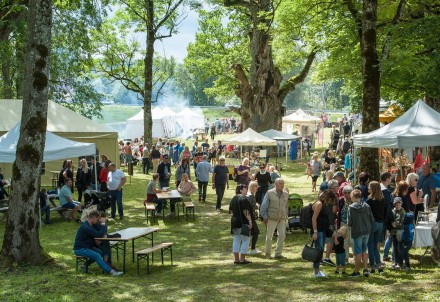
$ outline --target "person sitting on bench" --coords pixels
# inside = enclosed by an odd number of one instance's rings
[[[76,214],[81,208],[81,204],[73,200],[72,195],[71,189],[72,183],[72,179],[69,178],[65,180],[65,184],[61,189],[59,195],[60,206],[66,209],[71,209],[71,212],[67,220],[72,221],[76,219]]]
[[[40,191],[40,208],[41,216],[44,212],[45,214],[45,225],[50,224],[52,223],[50,219],[50,207],[47,203],[47,199],[46,189],[44,188],[43,187]]]
[[[96,211],[91,211],[88,216],[87,220],[81,224],[76,234],[73,249],[75,255],[87,258],[86,263],[81,267],[81,271],[85,273],[89,273],[88,268],[95,261],[101,269],[113,276],[118,276],[123,274],[122,272],[118,272],[111,268],[104,260],[102,256],[102,252],[95,244],[95,238],[101,238],[107,235],[107,231],[106,218],[104,217],[100,218],[100,214]],[[99,228],[96,226],[99,222]]]

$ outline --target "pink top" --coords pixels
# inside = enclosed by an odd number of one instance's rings
[[[196,191],[196,188],[193,183],[189,180],[187,181],[183,181],[179,184],[178,188],[178,192],[184,195],[190,195]]]

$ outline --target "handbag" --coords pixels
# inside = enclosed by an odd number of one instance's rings
[[[238,202],[240,218],[242,225],[240,232],[240,235],[243,235],[249,237],[251,235],[251,231],[248,224],[243,224],[242,215],[240,204],[240,200],[238,200]]]
[[[302,252],[302,257],[304,260],[316,263],[321,261],[323,255],[323,251],[313,246],[315,242],[315,241],[312,240],[311,246],[305,245],[304,246]]]

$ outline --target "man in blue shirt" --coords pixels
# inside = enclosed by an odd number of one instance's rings
[[[198,163],[197,167],[196,168],[196,172],[198,180],[199,201],[205,202],[206,200],[206,193],[207,187],[209,180],[209,173],[210,173],[212,169],[211,165],[207,160],[208,156],[205,154],[203,158],[202,162]]]
[[[64,185],[61,189],[59,195],[59,199],[61,207],[72,210],[71,211],[69,217],[67,218],[70,222],[71,221],[75,220],[76,214],[81,208],[81,204],[73,200],[72,195],[71,189],[72,183],[72,179],[69,178],[65,180],[65,184]]]
[[[102,238],[106,236],[107,232],[107,227],[105,223],[105,216],[101,220],[98,211],[91,211],[88,216],[87,221],[81,224],[76,234],[75,239],[73,250],[76,256],[82,256],[88,258],[84,266],[81,267],[81,271],[85,273],[89,273],[88,266],[94,262],[96,262],[100,268],[109,273],[113,276],[118,276],[123,274],[122,272],[118,272],[114,270],[103,260],[102,255],[102,251],[96,247],[95,242],[95,238]],[[97,227],[98,222],[101,226]]]
[[[419,179],[417,183],[417,189],[423,191],[423,196],[419,196],[419,197],[423,197],[427,194],[428,195],[429,205],[427,206],[431,207],[435,205],[434,204],[436,196],[436,186],[435,179],[431,172],[430,166],[428,162],[425,162],[422,167],[422,171],[419,174]],[[421,211],[427,210],[429,209],[424,209],[423,204],[421,204],[416,206],[416,212]],[[439,221],[439,215],[437,215],[437,221]],[[417,217],[417,213],[415,213],[415,217]]]

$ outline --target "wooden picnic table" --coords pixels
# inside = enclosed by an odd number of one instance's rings
[[[117,251],[117,254],[120,249],[123,251],[123,271],[125,274],[126,268],[126,245],[128,241],[132,240],[132,261],[135,262],[135,240],[141,238],[146,238],[151,241],[151,246],[155,245],[154,244],[154,239],[153,234],[159,230],[159,228],[153,227],[132,227],[116,231],[108,234],[113,234],[117,233],[122,236],[119,238],[107,238],[109,237],[101,238],[94,238],[97,240],[105,241],[109,241],[113,243],[112,248],[115,248]],[[123,243],[122,249],[120,246],[119,248],[119,243]]]
[[[182,201],[182,197],[178,191],[176,190],[173,190],[169,191],[165,191],[160,193],[156,193],[156,195],[159,200],[163,200],[170,199],[170,203],[171,201],[171,199],[177,199],[173,202],[178,202]],[[178,205],[177,207],[177,212],[178,210],[177,216],[179,222],[180,220],[179,215],[180,217],[180,210]],[[162,211],[164,211],[163,208]]]

